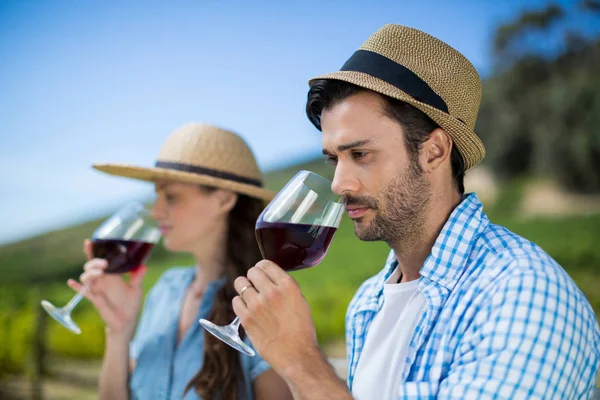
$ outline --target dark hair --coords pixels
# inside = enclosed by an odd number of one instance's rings
[[[239,276],[246,275],[248,269],[262,259],[255,237],[255,224],[264,206],[262,201],[239,193],[236,204],[229,214],[228,219],[228,228],[226,244],[226,269],[224,273],[226,282],[216,295],[215,302],[208,319],[218,325],[228,325],[235,317],[232,307],[232,300],[237,294],[233,285],[234,280]],[[219,398],[236,400],[244,397],[244,374],[241,366],[240,353],[210,334],[204,334],[204,360],[202,368],[187,385],[186,392],[193,387],[202,398],[209,399]],[[206,191],[217,190],[213,188],[201,188]],[[240,334],[243,339],[243,329],[240,329]]]
[[[417,162],[418,154],[422,144],[428,139],[432,131],[439,127],[433,120],[420,110],[405,102],[380,94],[385,102],[384,111],[386,115],[397,122],[403,127],[407,149],[413,162]],[[329,79],[321,79],[315,81],[311,86],[307,97],[306,112],[309,119],[317,129],[321,130],[321,115],[323,110],[331,108],[336,104],[351,96],[369,90],[347,82]],[[464,193],[464,177],[465,173],[464,160],[454,144],[451,153],[451,163],[452,173],[456,188],[461,195]]]

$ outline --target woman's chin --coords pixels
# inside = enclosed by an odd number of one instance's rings
[[[166,250],[170,252],[188,253],[192,253],[191,252],[189,248],[191,246],[186,246],[185,244],[180,241],[175,240],[172,238],[167,237],[163,237],[163,245]]]
[[[163,237],[163,246],[164,246],[166,250],[173,252],[181,251],[180,245],[179,247],[177,241],[167,237]]]

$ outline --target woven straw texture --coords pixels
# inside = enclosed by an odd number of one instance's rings
[[[409,69],[427,83],[435,93],[442,97],[447,105],[449,113],[444,112],[417,100],[398,88],[382,80],[361,72],[347,71],[339,71],[319,76],[310,80],[309,84],[318,79],[335,79],[345,81],[408,103],[421,110],[445,130],[452,138],[465,162],[465,168],[469,169],[481,161],[485,155],[485,149],[479,137],[475,134],[474,129],[481,98],[481,82],[478,74],[470,62],[460,53],[445,43],[426,33],[405,26],[388,24],[382,27],[363,43],[360,49],[375,52],[396,62]]]
[[[186,125],[175,131],[167,138],[158,155],[157,161],[178,163],[194,167],[207,168],[212,170],[262,182],[261,174],[255,159],[250,149],[241,137],[230,131],[204,124],[193,123]],[[179,171],[174,169],[151,167],[144,167],[125,164],[103,163],[97,163],[92,167],[108,174],[146,181],[155,181],[162,180],[194,183],[222,188],[268,201],[272,199],[274,195],[272,191],[246,183],[237,182],[234,180],[190,172]]]

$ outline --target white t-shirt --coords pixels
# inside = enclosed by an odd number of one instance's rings
[[[355,399],[362,400],[381,400],[396,399],[409,343],[421,314],[426,309],[426,300],[422,293],[418,291],[418,280],[402,283],[397,283],[401,272],[397,267],[396,270],[385,283],[383,292],[384,300],[383,306],[374,318],[367,334],[366,341],[357,366],[352,392]]]

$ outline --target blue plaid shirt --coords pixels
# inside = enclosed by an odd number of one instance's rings
[[[405,365],[398,386],[398,399],[426,399],[441,398],[464,399],[491,397],[512,399],[529,398],[578,399],[592,398],[600,362],[600,332],[595,314],[584,296],[564,270],[539,247],[502,227],[489,223],[475,194],[466,196],[446,222],[420,272],[418,287],[427,300],[427,307],[420,317],[406,354]],[[355,373],[371,322],[383,304],[383,285],[394,269],[397,262],[392,251],[383,270],[362,284],[350,304],[346,318],[347,351],[349,364],[348,385],[352,388]]]

